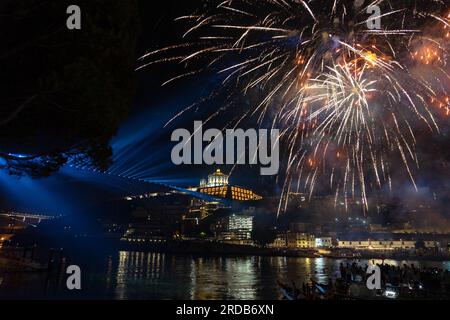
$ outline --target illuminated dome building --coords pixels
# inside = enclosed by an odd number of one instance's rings
[[[200,182],[200,186],[197,191],[201,193],[237,201],[250,201],[261,200],[262,197],[258,195],[251,190],[244,188],[236,186],[229,185],[229,176],[221,172],[219,168],[214,173],[209,175],[207,181],[203,178]]]
[[[203,178],[200,182],[200,187],[211,187],[224,186],[228,185],[228,182],[229,176],[221,172],[219,168],[212,174],[208,175],[208,177],[207,181]]]

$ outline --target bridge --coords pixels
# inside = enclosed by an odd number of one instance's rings
[[[52,216],[37,214],[28,213],[14,212],[0,212],[0,218],[6,218],[14,220],[21,222],[27,223],[27,221],[33,222],[38,224],[42,222],[42,221],[54,219],[54,217]]]

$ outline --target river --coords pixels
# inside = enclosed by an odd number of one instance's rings
[[[0,298],[59,299],[117,299],[121,300],[134,299],[247,299],[252,300],[279,299],[277,280],[288,282],[295,281],[299,286],[304,281],[311,279],[324,283],[330,278],[337,278],[340,262],[353,262],[346,260],[318,258],[264,257],[255,256],[241,257],[209,257],[121,251],[109,255],[75,259],[65,262],[60,272],[50,276],[45,273],[0,273]],[[80,266],[82,274],[82,288],[78,291],[69,291],[66,287],[66,278],[65,269],[68,264],[76,264]],[[401,261],[385,260],[386,263],[393,264],[413,263],[417,266],[424,267],[432,266],[450,270],[450,262],[416,261]],[[363,264],[373,261],[359,260]],[[381,263],[375,259],[375,263]]]

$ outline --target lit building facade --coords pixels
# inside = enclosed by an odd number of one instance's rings
[[[208,179],[207,180],[203,179],[200,181],[200,187],[213,187],[224,186],[228,185],[229,176],[223,173],[222,173],[220,169],[218,169],[212,174],[208,175]]]
[[[382,251],[387,250],[411,250],[415,249],[416,241],[408,240],[360,240],[344,241],[340,240],[338,243],[338,248],[352,249],[359,250],[378,250]]]
[[[197,190],[198,192],[221,198],[239,201],[257,201],[262,199],[262,197],[258,195],[251,190],[237,186],[233,186],[229,184],[229,176],[224,174],[218,169],[216,172],[208,176],[208,180],[202,179],[200,182],[200,186]]]
[[[287,246],[290,248],[302,248],[304,249],[315,248],[316,242],[315,244],[315,239],[314,235],[309,234],[305,233],[292,232],[288,232],[286,235],[287,239]]]
[[[316,237],[315,240],[315,247],[318,248],[331,248],[333,245],[332,237]]]
[[[241,230],[251,232],[253,228],[253,217],[251,216],[231,215],[233,216],[228,217],[228,228],[230,231]]]
[[[216,235],[218,240],[223,241],[234,241],[251,240],[251,237],[253,229],[253,216],[243,215],[238,215],[234,214],[223,218],[218,221],[216,225]]]
[[[268,247],[275,248],[286,248],[287,246],[287,244],[286,233],[282,232],[281,233],[277,233],[276,237],[272,243],[268,245],[270,246]]]
[[[302,249],[329,248],[333,247],[332,246],[332,237],[325,237],[317,238],[313,235],[308,233],[296,232],[289,231],[287,232],[282,232],[278,233],[275,239],[268,247],[277,248]]]

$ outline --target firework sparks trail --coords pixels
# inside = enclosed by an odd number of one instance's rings
[[[242,88],[240,95],[255,93],[259,97],[253,108],[242,113],[236,123],[257,115],[259,123],[269,120],[272,126],[281,128],[286,159],[283,191],[279,207],[280,212],[287,206],[289,191],[304,189],[312,195],[322,176],[327,178],[336,198],[342,197],[347,207],[349,199],[359,198],[365,210],[368,209],[367,192],[373,188],[381,188],[385,184],[392,186],[389,159],[397,153],[412,183],[416,187],[413,170],[419,163],[415,150],[416,143],[415,130],[421,125],[434,134],[439,132],[437,117],[448,116],[450,109],[448,87],[450,80],[448,69],[450,30],[450,10],[443,0],[426,1],[416,0],[403,1],[325,0],[227,0],[222,2],[210,1],[204,12],[179,18],[180,21],[189,21],[191,25],[183,36],[187,42],[147,53],[141,59],[141,68],[157,63],[177,61],[187,68],[196,67],[169,80],[165,83],[206,70],[213,70],[223,77],[223,83]],[[367,14],[368,5],[377,5],[381,8],[382,30],[369,30],[367,24],[374,19]]]

